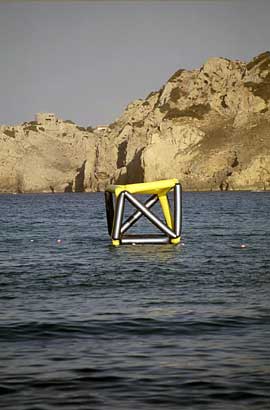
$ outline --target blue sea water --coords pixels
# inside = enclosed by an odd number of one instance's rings
[[[215,192],[209,193],[184,193],[184,218],[182,242],[179,246],[159,245],[112,247],[107,233],[103,194],[0,195],[0,410],[114,409],[267,410],[270,406],[270,192]]]

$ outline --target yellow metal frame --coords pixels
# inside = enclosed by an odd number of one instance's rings
[[[169,203],[167,196],[167,193],[172,190],[179,181],[178,179],[170,179],[168,180],[163,180],[151,182],[141,183],[122,185],[110,185],[106,187],[106,191],[113,193],[115,196],[116,200],[122,192],[128,192],[131,194],[142,194],[157,195],[160,203],[167,226],[171,229],[173,229],[174,222]],[[170,243],[175,244],[179,244],[181,237],[179,237],[170,239]],[[120,241],[112,239],[112,245],[116,246],[120,245]]]
[[[178,179],[171,179],[167,180],[162,180],[158,181],[141,183],[122,185],[109,185],[105,190],[114,193],[117,197],[121,192],[126,191],[132,194],[155,194],[159,195],[163,191],[166,193],[170,191],[179,181]]]

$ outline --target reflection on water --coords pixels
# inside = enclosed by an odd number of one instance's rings
[[[115,248],[111,246],[107,232],[102,194],[30,195],[2,195],[0,203],[0,303],[1,311],[0,334],[0,397],[1,409],[19,410],[98,409],[136,409],[261,410],[269,409],[270,397],[270,275],[269,264],[270,232],[269,215],[270,193],[229,193],[185,193],[184,198],[184,225],[182,242],[179,246],[163,245],[132,245]]]
[[[179,253],[181,250],[182,245],[181,243],[175,246],[171,246],[170,244],[158,245],[144,245],[138,244],[124,246],[114,247],[110,244],[109,249],[113,256],[123,258],[123,260],[133,260],[134,264],[142,262],[158,262],[156,261],[164,262],[168,260],[172,260],[175,258],[179,258]]]

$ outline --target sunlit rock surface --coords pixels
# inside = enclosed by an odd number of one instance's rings
[[[0,192],[78,192],[103,190],[108,183],[133,183],[173,177],[179,178],[185,190],[270,190],[270,52],[265,52],[247,63],[220,58],[210,58],[200,69],[190,71],[179,69],[159,91],[150,93],[144,100],[136,100],[129,104],[121,116],[108,126],[101,126],[93,129],[80,127],[70,121],[64,121],[49,113],[38,113],[35,121],[15,126],[0,126]]]

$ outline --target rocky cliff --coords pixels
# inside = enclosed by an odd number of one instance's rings
[[[0,192],[59,192],[84,191],[84,174],[90,168],[94,168],[96,139],[93,133],[75,125],[69,122],[58,125],[52,129],[39,125],[35,121],[12,127],[0,126]]]
[[[113,123],[106,127],[91,128],[85,129],[69,122],[57,122],[53,130],[41,124],[33,122],[14,127],[0,127],[0,192],[39,192],[90,191],[103,190],[107,183],[130,183],[175,177],[179,178],[185,190],[270,190],[270,52],[265,52],[247,63],[220,58],[211,58],[198,70],[178,70],[159,91],[151,93],[145,100],[137,100],[129,104],[121,116]]]

